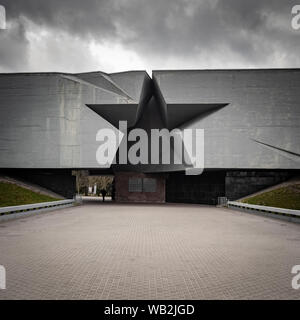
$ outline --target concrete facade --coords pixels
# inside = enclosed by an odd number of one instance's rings
[[[205,169],[300,169],[300,89],[300,69],[276,69],[272,70],[204,70],[182,71],[153,71],[153,81],[144,71],[128,72],[110,75],[99,72],[72,75],[68,74],[0,74],[0,168],[101,168],[94,158],[98,144],[95,139],[97,131],[102,128],[116,128],[118,120],[127,120],[130,127],[139,127],[147,129],[167,127],[200,128],[205,130]],[[182,171],[183,167],[177,168],[158,166],[150,171]],[[148,168],[140,168],[143,173]]]
[[[116,132],[118,131],[105,117],[101,117],[88,107],[102,103],[104,107],[111,106],[111,114],[115,106],[124,108],[124,113],[128,114],[131,107],[135,110],[140,107],[144,99],[143,94],[143,84],[149,76],[144,72],[134,72],[124,73],[115,81],[130,82],[130,98],[118,84],[105,74],[97,73],[75,75],[51,73],[19,74],[0,74],[0,81],[0,168],[56,169],[75,168],[101,168],[97,162],[95,156],[98,145],[96,141],[96,134],[100,128],[110,128]]]
[[[185,128],[201,128],[205,130],[205,169],[300,169],[300,69],[274,69],[272,70],[210,70],[178,71],[153,71],[153,77],[167,113],[172,115],[173,109],[180,105],[196,105],[200,110],[209,104],[223,106],[209,110],[204,109],[202,114],[199,110],[199,115],[181,126]]]
[[[153,71],[152,79],[143,71],[137,71],[108,74],[101,72],[74,74],[58,73],[0,74],[0,169],[25,169],[34,170],[81,169],[97,171],[108,170],[112,173],[125,172],[171,174],[167,186],[167,199],[178,199],[175,194],[183,201],[208,203],[216,201],[216,197],[227,195],[233,200],[247,192],[257,191],[263,186],[282,181],[279,171],[286,176],[300,172],[300,69],[264,69],[259,70],[193,70]],[[208,183],[205,176],[196,178],[182,177],[176,174],[184,171],[189,166],[172,164],[166,165],[121,165],[117,163],[103,167],[96,162],[96,151],[100,144],[96,140],[97,131],[104,128],[111,128],[118,135],[118,123],[121,119],[128,122],[127,134],[133,129],[144,129],[148,133],[152,129],[174,128],[187,129],[204,129],[205,153],[204,157],[205,172],[216,176]],[[267,178],[255,173],[263,170],[271,174],[274,178]],[[200,190],[204,185],[210,186],[204,193]],[[254,176],[249,175],[243,176],[243,172],[254,172]],[[179,184],[172,178],[176,177],[183,183]],[[223,175],[222,182],[217,179]],[[124,141],[117,146],[121,147]]]
[[[233,199],[233,200],[241,198],[253,193],[267,188],[282,182],[293,176],[293,172],[283,171],[263,171],[230,171],[226,173],[225,182],[225,195],[229,200]]]

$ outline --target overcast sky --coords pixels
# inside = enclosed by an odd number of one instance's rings
[[[46,71],[80,72],[101,70],[109,73],[127,70],[133,70],[174,69],[292,67],[300,67],[300,30],[296,31],[291,28],[291,9],[296,4],[300,4],[299,0],[51,0],[0,0],[0,4],[6,7],[7,21],[7,30],[0,30],[0,72]]]

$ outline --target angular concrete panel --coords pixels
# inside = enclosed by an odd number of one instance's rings
[[[145,71],[139,71],[110,74],[96,72],[77,74],[54,73],[18,74],[0,74],[0,168],[99,168],[95,158],[95,151],[99,145],[95,138],[99,129],[109,127],[115,130],[119,120],[127,120],[131,128],[142,128],[148,131],[152,128],[196,128],[205,130],[205,169],[300,169],[298,158],[299,153],[300,123],[300,69],[275,69],[273,70],[203,70],[181,71],[154,71],[152,81]],[[145,166],[137,170],[158,172],[177,171],[176,167],[165,165],[155,167]]]

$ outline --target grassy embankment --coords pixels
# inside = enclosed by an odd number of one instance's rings
[[[0,207],[13,206],[29,204],[45,202],[60,200],[46,195],[40,194],[11,183],[1,182],[0,183]]]
[[[245,203],[257,205],[261,205],[275,207],[285,208],[289,209],[300,210],[300,184],[287,185],[289,186],[276,189],[251,197],[242,200],[243,203]]]

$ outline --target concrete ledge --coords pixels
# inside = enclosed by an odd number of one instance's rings
[[[264,206],[248,204],[240,202],[228,201],[227,203],[227,207],[233,209],[249,213],[252,213],[256,214],[270,217],[292,222],[300,223],[300,210],[294,210],[282,208]]]
[[[22,218],[40,213],[41,213],[68,207],[73,206],[76,202],[75,200],[71,199],[67,200],[65,200],[48,202],[25,205],[17,206],[4,207],[0,208],[0,222],[6,221],[19,218]]]

